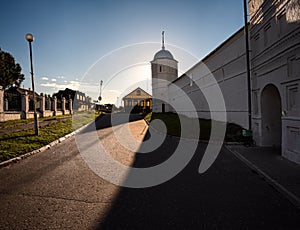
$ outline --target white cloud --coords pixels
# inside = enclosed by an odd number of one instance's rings
[[[40,86],[48,88],[53,88],[51,89],[58,90],[68,88],[75,90],[78,90],[80,85],[80,82],[72,81],[71,80],[68,84],[68,81],[64,81],[64,83],[60,84],[56,82],[56,78],[51,80],[52,82],[41,83]],[[53,81],[54,79],[55,81]]]
[[[97,84],[89,82],[81,82],[74,80],[69,81],[65,80],[63,81],[51,81],[40,83],[39,86],[43,88],[39,89],[42,91],[40,92],[46,92],[51,94],[56,92],[59,90],[64,90],[65,88],[69,88],[73,90],[78,90],[93,98],[97,98],[99,94],[99,87]],[[116,98],[118,94],[119,96],[119,91],[118,91],[114,89],[105,91],[110,95],[112,95],[111,98]]]
[[[57,84],[56,83],[52,83],[46,82],[48,83],[41,83],[40,86],[47,87],[56,88]]]
[[[121,92],[119,90],[109,89],[111,90],[107,90],[107,92],[112,93],[120,94]]]
[[[41,80],[49,80],[48,77],[42,77]]]
[[[77,85],[78,84],[79,86],[80,82],[76,81],[69,81],[70,84],[76,84]]]
[[[53,78],[54,79],[51,79],[52,82],[56,82],[57,80]]]

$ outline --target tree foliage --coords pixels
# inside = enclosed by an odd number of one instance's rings
[[[15,59],[14,58],[10,53],[6,52],[5,52],[0,49],[0,86],[1,86],[5,89],[6,89],[12,86],[16,86],[19,87],[24,79],[25,79],[24,74],[21,74],[21,70],[22,70],[21,66],[17,63],[15,63]]]

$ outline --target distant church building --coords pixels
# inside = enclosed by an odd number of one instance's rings
[[[147,113],[151,111],[152,109],[152,96],[139,87],[137,88],[125,96],[123,98],[124,104],[124,108],[125,112],[132,113]]]
[[[218,84],[223,94],[226,107],[227,120],[248,129],[251,125],[255,142],[259,146],[271,146],[280,147],[283,156],[295,162],[300,163],[300,31],[300,6],[298,0],[284,0],[280,1],[262,0],[249,0],[248,4],[250,12],[249,38],[250,42],[251,90],[251,121],[249,116],[248,101],[248,89],[246,63],[245,32],[243,27],[181,76],[177,79],[177,62],[169,51],[165,50],[163,41],[162,50],[155,54],[154,59],[151,63],[152,68],[153,112],[175,111],[167,104],[172,100],[172,105],[177,108],[176,112],[190,116],[191,112],[183,106],[181,98],[187,95],[196,107],[198,117],[210,119],[212,109],[208,105],[203,93],[197,85],[201,86],[202,90],[208,91]],[[213,75],[217,83],[212,83],[210,79]]]
[[[174,58],[170,51],[166,50],[164,44],[164,31],[162,34],[162,49],[155,54],[154,58],[151,62],[152,76],[152,89],[153,103],[153,107],[152,112],[169,112],[169,106],[168,85],[178,77],[178,71],[177,62]]]

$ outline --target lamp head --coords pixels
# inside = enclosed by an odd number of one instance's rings
[[[27,35],[26,33],[26,37],[25,35],[27,41],[30,42],[32,42],[34,39],[33,35],[29,33]]]

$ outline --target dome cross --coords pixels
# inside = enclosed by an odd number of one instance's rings
[[[164,41],[164,32],[166,31],[162,31],[162,50],[165,50]]]

